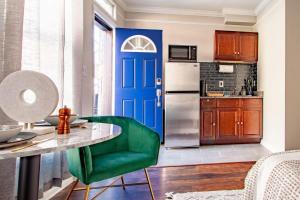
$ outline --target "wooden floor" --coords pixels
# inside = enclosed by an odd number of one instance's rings
[[[219,190],[242,189],[244,186],[244,180],[249,170],[255,162],[245,162],[243,163],[210,164],[191,166],[155,168],[149,168],[148,170],[154,191],[157,200],[165,200],[165,192],[184,192],[207,191]],[[121,188],[111,188],[96,199],[107,200],[150,200],[151,198],[147,185],[142,185],[140,186],[134,186],[126,187],[125,191]],[[144,170],[125,175],[125,183],[145,182]],[[70,200],[82,200],[84,192],[82,191],[73,192]],[[68,192],[70,187],[64,190],[53,198],[51,200],[60,200],[64,199]],[[113,180],[109,180],[109,182],[103,182],[94,184],[94,186],[105,185]],[[96,194],[99,190],[95,190],[90,192],[90,197]]]

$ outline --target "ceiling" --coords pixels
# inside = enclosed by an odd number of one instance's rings
[[[181,9],[205,10],[210,11],[221,11],[228,8],[233,9],[250,10],[254,11],[264,0],[141,0],[123,0],[127,7],[153,7]]]

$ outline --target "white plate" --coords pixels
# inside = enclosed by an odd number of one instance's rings
[[[76,119],[78,120],[76,120],[70,124],[71,129],[72,128],[81,126],[89,122],[87,121],[89,120]],[[47,122],[43,121],[42,122],[38,122],[33,125],[37,126],[50,126],[52,125]]]
[[[0,143],[0,149],[7,148],[19,145],[26,143],[33,138],[37,136],[35,133],[27,132],[20,132],[19,134],[14,137],[13,137],[6,142]]]
[[[86,124],[87,122],[88,124],[88,120],[76,119],[78,120],[76,120],[72,123],[70,125],[71,128],[82,126]]]
[[[20,133],[23,127],[22,125],[0,125],[0,142],[5,142],[11,138],[15,136],[19,133]]]

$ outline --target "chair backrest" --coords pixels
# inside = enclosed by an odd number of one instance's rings
[[[93,156],[94,155],[98,155],[110,153],[120,151],[127,151],[128,149],[128,135],[129,119],[121,117],[109,116],[94,116],[90,117],[84,117],[81,119],[85,119],[93,123],[102,123],[113,124],[121,127],[121,134],[117,137],[109,141],[101,143],[101,147],[99,149],[97,144],[95,145],[90,146],[91,151]]]
[[[155,165],[157,162],[159,153],[160,145],[160,141],[159,134],[142,124],[132,119],[129,125],[128,143],[129,149],[130,151],[137,152],[145,153],[149,155],[155,159]]]
[[[141,152],[149,154],[155,158],[157,163],[160,145],[160,141],[159,134],[154,131],[146,126],[133,119],[128,117],[118,116],[95,116],[91,117],[85,117],[81,119],[86,119],[90,122],[94,122],[114,124],[120,126],[122,129],[122,133],[120,138],[117,139],[124,144],[116,145],[124,149],[126,148],[130,151]]]

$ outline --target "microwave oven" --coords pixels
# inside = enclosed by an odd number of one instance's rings
[[[168,54],[169,58],[169,62],[197,62],[197,46],[183,45],[169,45],[169,50]]]

